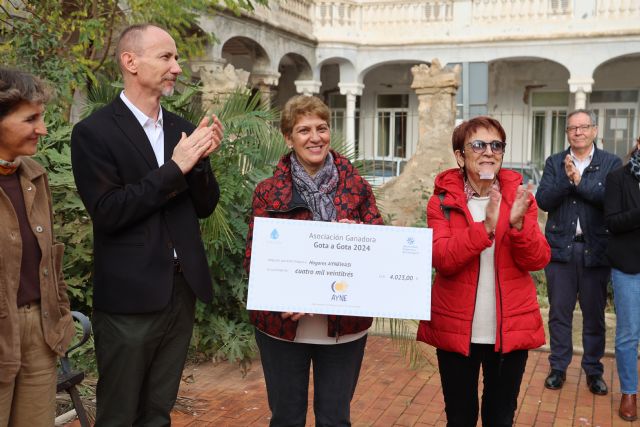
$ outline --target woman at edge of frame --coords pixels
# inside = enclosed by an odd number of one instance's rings
[[[611,266],[611,278],[613,287],[616,318],[615,351],[617,370],[622,394],[618,414],[625,421],[637,421],[637,405],[636,398],[638,386],[638,344],[640,340],[640,264],[638,256],[640,249],[640,138],[638,138],[627,164],[609,173],[606,178],[605,187],[604,213],[606,225],[609,231],[609,237],[606,254]]]
[[[0,251],[0,426],[19,427],[51,427],[54,423],[56,409],[57,357],[65,354],[74,332],[62,269],[64,245],[55,241],[53,230],[52,200],[46,173],[43,167],[30,157],[36,153],[39,139],[47,133],[44,117],[45,104],[48,99],[48,90],[40,80],[26,72],[0,67],[0,222],[4,238]]]

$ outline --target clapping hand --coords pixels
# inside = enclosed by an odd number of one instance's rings
[[[223,126],[216,116],[212,114],[211,118],[205,117],[203,118],[196,129],[188,136],[183,131],[182,137],[174,149],[172,159],[178,166],[184,175],[188,173],[200,159],[205,158],[219,147],[223,136]],[[211,124],[208,123],[211,119]]]
[[[533,189],[533,183],[528,183],[526,187],[523,185],[519,185],[516,191],[516,195],[510,213],[510,225],[518,230],[521,230],[523,225],[524,217],[531,203],[530,195]]]
[[[500,192],[492,188],[489,193],[489,201],[486,207],[485,212],[485,218],[484,222],[485,228],[488,234],[494,233],[497,225],[499,213],[499,207],[501,199],[501,195]]]
[[[567,154],[564,161],[565,171],[569,179],[573,184],[577,186],[580,182],[581,176],[579,171],[575,165],[570,154]]]

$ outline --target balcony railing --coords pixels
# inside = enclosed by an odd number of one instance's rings
[[[362,2],[331,0],[315,0],[316,15],[319,25],[325,27],[340,27],[349,26],[358,31],[367,31],[382,27],[426,24],[432,22],[442,22],[451,20],[453,16],[453,0],[431,0],[395,1],[391,0]]]
[[[285,0],[280,2],[278,8],[281,14],[291,19],[296,20],[302,23],[309,24],[311,23],[311,14],[312,0]]]
[[[314,19],[312,23],[314,36],[321,42],[342,42],[373,45],[390,45],[408,43],[425,43],[467,40],[487,40],[508,39],[513,36],[522,37],[550,37],[578,30],[583,33],[592,31],[599,34],[609,31],[616,34],[627,31],[635,34],[637,30],[637,20],[640,16],[640,2],[635,0],[411,0],[313,0],[312,5]]]
[[[365,30],[369,27],[417,25],[433,22],[438,22],[451,20],[453,13],[452,0],[437,0],[433,1],[390,2],[384,2],[366,3],[362,5],[362,26]]]
[[[311,18],[312,14],[313,0],[282,0],[278,1],[269,1],[269,8],[256,3],[254,12],[248,15],[267,22],[275,26],[287,29],[296,32],[311,35],[313,31],[313,27]]]
[[[600,17],[605,18],[640,17],[640,3],[636,0],[597,0],[597,15]]]
[[[513,21],[549,19],[553,18],[564,17],[571,14],[571,5],[572,1],[566,0],[473,0],[473,20],[485,22],[494,21]]]
[[[359,5],[349,1],[339,1],[321,0],[315,2],[315,11],[317,22],[320,26],[349,27],[356,26],[356,11],[359,11]]]

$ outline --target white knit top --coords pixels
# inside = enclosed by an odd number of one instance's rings
[[[494,257],[495,242],[491,246],[482,251],[480,257],[480,269],[474,314],[472,326],[472,333],[471,342],[481,344],[494,344],[496,331],[496,293],[495,280]],[[468,207],[474,221],[483,221],[485,218],[485,210],[489,201],[489,197],[479,197],[475,196],[468,200]]]

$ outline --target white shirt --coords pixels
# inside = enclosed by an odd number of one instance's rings
[[[578,159],[575,155],[572,149],[570,149],[570,154],[574,164],[579,172],[581,177],[582,177],[584,171],[590,164],[592,160],[595,150],[595,146],[596,145],[592,144],[591,150],[588,156],[583,160]],[[583,235],[583,230],[580,224],[579,218],[577,218],[576,225],[576,235]]]
[[[120,95],[121,99],[134,115],[135,117],[142,127],[149,141],[159,166],[164,165],[164,140],[163,121],[162,108],[159,109],[158,119],[155,120],[147,116],[130,101],[122,91]],[[178,258],[176,251],[174,250],[174,258]]]
[[[496,338],[496,290],[494,261],[495,245],[495,240],[492,245],[481,252],[480,257],[480,268],[474,314],[472,324],[472,331],[471,342],[479,344],[495,344]],[[477,197],[475,196],[468,200],[468,207],[474,221],[483,221],[486,216],[486,207],[489,201],[489,197]]]
[[[164,142],[163,117],[162,108],[160,108],[157,121],[147,116],[128,99],[123,90],[120,95],[121,99],[134,115],[142,127],[150,143],[158,163],[158,167],[164,165]]]

